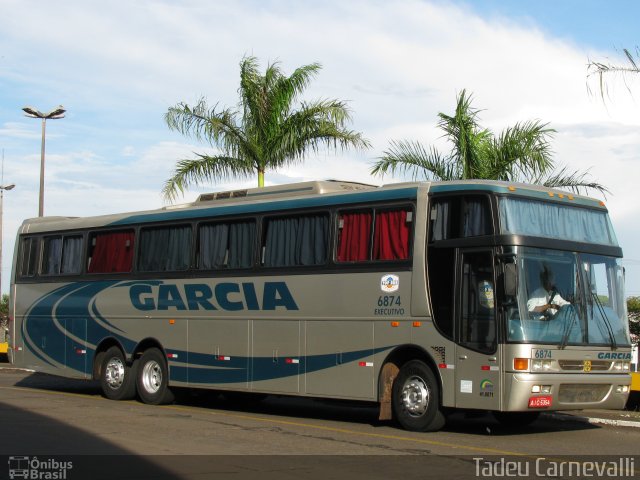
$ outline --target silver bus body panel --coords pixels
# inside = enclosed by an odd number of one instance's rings
[[[142,223],[185,218],[191,221],[254,212],[281,213],[307,205],[320,208],[323,203],[339,208],[350,208],[350,196],[382,192],[412,191],[392,201],[414,203],[412,266],[399,270],[380,268],[363,272],[328,272],[268,274],[175,278],[131,279],[96,275],[74,282],[15,283],[19,248],[16,242],[12,275],[12,361],[17,365],[39,371],[76,378],[93,378],[94,353],[104,341],[116,341],[131,362],[140,344],[149,339],[162,346],[167,358],[171,386],[179,386],[372,401],[381,400],[380,371],[392,353],[407,346],[424,353],[440,383],[442,406],[507,411],[527,411],[532,386],[539,384],[559,389],[563,382],[613,386],[603,399],[587,407],[610,408],[624,403],[625,395],[615,393],[615,386],[629,384],[628,374],[571,372],[527,373],[513,371],[512,359],[521,356],[531,359],[532,349],[547,349],[543,346],[499,344],[495,354],[476,353],[441,335],[432,322],[426,266],[427,230],[429,219],[428,195],[432,186],[444,184],[424,182],[373,188],[354,189],[354,193],[336,192],[271,199],[257,199],[200,201],[197,206],[85,218],[48,218],[26,220],[19,233],[37,233],[71,231],[110,226],[128,228]],[[550,348],[558,360],[581,361],[611,348]],[[381,288],[381,279],[390,274],[398,277],[398,290],[388,295]],[[493,182],[451,182],[445,186],[471,188],[475,185],[489,185],[506,192],[506,185]],[[585,408],[586,402],[556,402],[546,410]],[[209,296],[188,296],[194,289]],[[393,297],[393,305],[384,305],[384,297]],[[526,187],[546,194],[548,189]],[[579,399],[580,391],[567,394]],[[586,203],[593,200],[576,196]]]

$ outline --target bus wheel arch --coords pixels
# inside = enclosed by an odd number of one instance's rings
[[[405,429],[415,431],[433,431],[438,430],[444,426],[445,418],[442,412],[441,379],[433,359],[421,348],[409,345],[397,348],[387,358],[381,370],[379,381],[380,420],[394,419]]]
[[[96,346],[93,361],[93,365],[92,378],[99,381],[102,374],[102,369],[103,365],[104,357],[107,351],[112,347],[118,347],[125,356],[126,358],[126,353],[120,342],[116,339],[112,337],[102,339],[99,344]]]

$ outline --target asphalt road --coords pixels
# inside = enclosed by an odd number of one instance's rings
[[[0,456],[23,457],[73,461],[75,470],[66,471],[66,478],[103,478],[279,478],[368,478],[475,478],[486,473],[496,476],[501,461],[519,462],[520,473],[535,473],[537,458],[544,457],[546,462],[589,461],[597,459],[613,463],[640,453],[640,429],[596,425],[546,415],[529,427],[510,429],[497,424],[489,414],[470,418],[460,415],[451,416],[443,430],[435,433],[414,433],[395,428],[391,423],[377,421],[375,409],[368,406],[319,402],[315,400],[271,397],[259,403],[239,403],[208,392],[182,392],[177,403],[165,406],[150,406],[134,401],[117,402],[102,398],[97,383],[71,380],[0,367]],[[626,475],[640,476],[640,456],[626,462]],[[0,478],[8,478],[9,471],[0,462]],[[486,462],[494,462],[489,470],[481,468]]]

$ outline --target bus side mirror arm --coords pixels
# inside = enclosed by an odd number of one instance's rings
[[[516,263],[505,263],[504,266],[504,292],[506,297],[515,297],[517,294],[518,281],[517,276]]]

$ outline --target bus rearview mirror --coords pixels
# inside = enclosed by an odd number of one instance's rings
[[[515,263],[504,264],[504,284],[505,296],[516,296],[517,292],[517,272]]]

